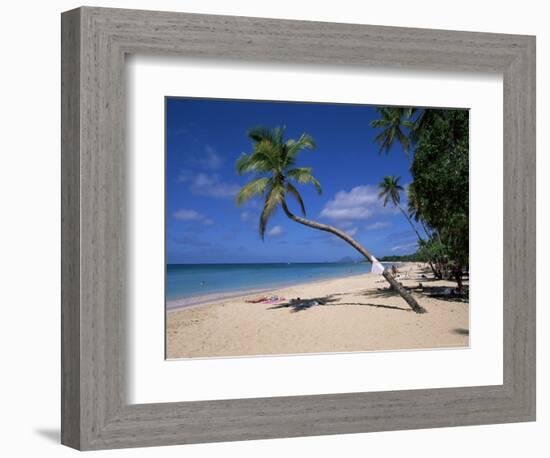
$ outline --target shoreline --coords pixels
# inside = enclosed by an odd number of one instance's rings
[[[168,310],[166,314],[166,358],[170,359],[301,354],[449,348],[469,346],[469,303],[467,298],[458,298],[448,293],[457,284],[450,281],[432,279],[425,265],[418,263],[405,263],[400,265],[401,275],[399,280],[429,313],[416,315],[399,295],[393,291],[381,276],[369,273],[322,280],[269,289],[269,295],[278,296],[278,301],[247,302],[252,296],[265,293],[250,292],[229,298],[207,301],[201,304]]]
[[[167,312],[171,312],[207,304],[240,297],[244,297],[255,294],[268,293],[283,289],[304,285],[306,286],[342,278],[349,278],[374,275],[371,272],[348,275],[335,276],[308,281],[302,281],[298,283],[290,283],[274,284],[265,288],[228,291],[216,293],[217,292],[196,296],[191,296],[187,298],[182,298],[165,301],[165,308]],[[195,302],[184,303],[192,300]]]

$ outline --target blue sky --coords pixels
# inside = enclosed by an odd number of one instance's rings
[[[334,236],[302,226],[290,220],[280,211],[271,219],[264,242],[259,238],[258,225],[261,202],[256,200],[239,207],[235,204],[235,193],[252,176],[238,176],[235,171],[235,161],[242,152],[250,152],[252,148],[246,133],[249,128],[259,125],[272,127],[285,125],[287,138],[297,138],[303,131],[313,136],[317,145],[316,150],[301,152],[297,166],[313,167],[313,173],[324,189],[320,197],[311,185],[299,185],[306,207],[308,218],[333,225],[345,230],[376,256],[411,253],[415,251],[415,235],[402,214],[390,206],[384,208],[377,196],[377,185],[385,175],[401,176],[401,184],[405,185],[411,182],[408,160],[398,144],[387,155],[378,153],[378,146],[373,142],[377,131],[368,125],[377,115],[374,107],[361,105],[167,98],[166,105],[166,245],[167,263],[323,262],[337,261],[345,257],[360,258],[359,254],[344,242]],[[290,207],[299,212],[292,201]]]

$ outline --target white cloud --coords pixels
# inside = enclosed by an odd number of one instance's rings
[[[338,205],[328,205],[321,211],[321,216],[324,217],[335,220],[343,219],[344,220],[358,220],[367,219],[372,216],[372,212],[369,208],[363,207],[338,208]]]
[[[410,243],[404,244],[395,246],[390,249],[393,251],[405,251],[410,250],[417,247],[417,242],[412,242]]]
[[[355,236],[358,231],[358,229],[357,227],[353,227],[350,229],[345,230],[346,233],[352,237]]]
[[[189,189],[193,194],[210,197],[223,199],[227,199],[235,197],[241,187],[237,184],[223,182],[217,173],[212,174],[201,172],[195,174],[187,170],[182,170],[177,178],[177,181],[187,183],[189,183]]]
[[[204,154],[202,157],[195,159],[196,164],[201,167],[210,170],[218,170],[222,167],[223,163],[223,158],[216,152],[215,148],[209,145],[205,145]]]
[[[370,230],[378,230],[387,228],[391,226],[391,223],[387,222],[376,222],[365,226],[365,229]]]
[[[214,147],[210,145],[206,145],[202,151],[193,153],[187,152],[185,153],[186,157],[186,161],[189,166],[193,168],[205,170],[210,171],[214,171],[218,170],[222,168],[224,162],[224,158],[220,155]]]
[[[187,182],[191,180],[193,174],[188,170],[181,170],[176,179],[179,182]]]
[[[279,236],[283,234],[283,229],[282,227],[277,225],[277,226],[272,227],[267,233],[268,236],[275,237]]]
[[[351,221],[340,221],[337,223],[337,227],[341,229],[344,229],[352,227],[355,224]]]
[[[173,213],[173,216],[175,219],[187,221],[197,221],[202,220],[204,219],[204,215],[194,210],[188,209],[180,209]]]
[[[236,184],[222,182],[218,174],[211,174],[199,173],[193,180],[190,189],[192,193],[205,196],[217,198],[231,198],[235,197],[241,187]]]
[[[349,192],[343,190],[336,193],[335,197],[326,203],[319,216],[338,221],[364,220],[369,218],[376,214],[387,213],[395,213],[395,209],[389,206],[384,208],[382,200],[378,196],[378,190],[376,186],[372,185],[365,185],[352,188]]]
[[[178,220],[192,222],[199,222],[205,225],[213,225],[213,220],[198,212],[194,210],[190,209],[179,209],[172,214],[173,218]]]
[[[247,222],[248,221],[250,217],[250,213],[247,211],[243,211],[240,216],[240,220],[243,222]]]

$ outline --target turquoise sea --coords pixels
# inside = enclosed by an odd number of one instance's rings
[[[259,264],[168,264],[166,271],[166,298],[167,302],[187,299],[198,296],[224,295],[234,292],[261,290],[277,287],[332,278],[369,273],[371,269],[371,263],[261,263]]]

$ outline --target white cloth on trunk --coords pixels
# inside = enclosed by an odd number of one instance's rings
[[[371,273],[382,275],[385,269],[383,265],[373,256],[372,257],[373,260],[372,263]]]

